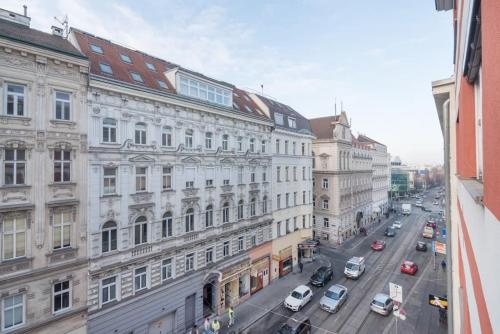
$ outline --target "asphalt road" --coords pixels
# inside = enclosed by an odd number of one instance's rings
[[[413,206],[412,215],[396,218],[404,224],[395,237],[389,238],[383,235],[385,226],[391,225],[394,218],[380,226],[371,234],[347,250],[321,247],[321,252],[332,263],[334,270],[334,279],[324,288],[312,287],[314,297],[300,312],[293,312],[280,305],[272,310],[248,329],[248,333],[275,333],[288,317],[307,316],[310,320],[313,328],[311,333],[396,333],[396,317],[392,315],[384,317],[370,311],[370,302],[375,294],[381,292],[389,294],[389,281],[403,286],[403,309],[406,314],[406,320],[397,320],[398,333],[446,333],[446,328],[439,326],[438,310],[427,304],[428,293],[442,295],[446,293],[446,276],[439,265],[443,256],[436,258],[436,269],[434,269],[434,261],[429,240],[421,238],[423,227],[431,214]],[[338,313],[331,314],[319,308],[319,300],[328,287],[336,282],[349,288],[348,299]],[[350,280],[343,276],[344,265],[351,256],[364,256],[366,260],[366,270],[359,280]],[[419,267],[417,274],[412,276],[400,273],[399,266],[405,260],[414,261]],[[371,242],[377,239],[386,240],[386,248],[380,252],[373,252],[370,247]],[[416,252],[415,247],[417,240],[426,240],[428,244],[428,252]],[[425,206],[433,209],[437,212],[441,208],[432,206],[433,191],[425,201]]]

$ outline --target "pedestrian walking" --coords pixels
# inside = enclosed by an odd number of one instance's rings
[[[219,331],[221,326],[219,321],[217,317],[212,323],[212,329],[214,334],[219,334]]]
[[[447,270],[446,269],[446,264],[445,260],[442,260],[441,265],[443,271]]]
[[[194,325],[190,332],[190,334],[199,334],[198,328],[197,325]]]
[[[300,273],[304,272],[303,271],[303,263],[301,262],[299,262],[299,265]]]
[[[234,310],[232,306],[229,306],[228,311],[228,317],[229,319],[228,328],[234,325],[235,318],[234,314]]]

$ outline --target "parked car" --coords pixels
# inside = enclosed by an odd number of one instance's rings
[[[384,249],[386,244],[385,241],[381,240],[376,240],[372,242],[371,247],[374,251],[380,251]]]
[[[278,330],[277,334],[307,334],[311,333],[311,325],[310,321],[307,317],[303,316],[305,317],[300,317],[297,319],[292,317],[288,319],[288,321],[282,325],[280,329]]]
[[[396,234],[395,229],[392,227],[387,227],[385,230],[384,235],[388,237],[394,237]]]
[[[426,243],[422,241],[418,241],[416,246],[416,250],[419,251],[426,252],[427,250],[427,245]]]
[[[434,201],[433,204],[434,205],[438,206],[439,204],[439,202],[438,201]]]
[[[330,287],[325,293],[323,297],[320,300],[320,307],[327,312],[336,313],[344,303],[347,298],[348,294],[348,289],[344,286],[336,284]]]
[[[310,279],[310,283],[315,286],[323,286],[329,281],[332,279],[333,273],[332,267],[323,266],[319,268],[313,273],[313,274]]]
[[[393,228],[401,229],[402,225],[401,221],[395,221],[392,225]]]
[[[389,315],[393,308],[393,302],[391,298],[387,295],[382,293],[377,293],[379,294],[376,294],[372,301],[370,305],[371,310],[382,315]]]
[[[289,296],[287,296],[284,302],[284,306],[289,309],[293,311],[298,311],[310,301],[313,295],[312,291],[308,286],[304,285],[300,285],[292,291]]]
[[[422,236],[425,238],[431,239],[434,238],[434,228],[431,227],[426,225],[424,228]]]
[[[418,265],[411,261],[404,261],[402,265],[401,263],[400,269],[401,273],[405,273],[411,275],[415,275],[418,270]]]

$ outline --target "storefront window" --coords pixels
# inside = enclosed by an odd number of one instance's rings
[[[250,283],[249,274],[247,273],[242,275],[239,278],[239,296],[240,298],[243,297],[249,293],[250,285]]]

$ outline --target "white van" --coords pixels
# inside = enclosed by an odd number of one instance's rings
[[[344,273],[347,278],[357,279],[364,273],[365,269],[365,261],[364,257],[353,257],[346,263]]]

